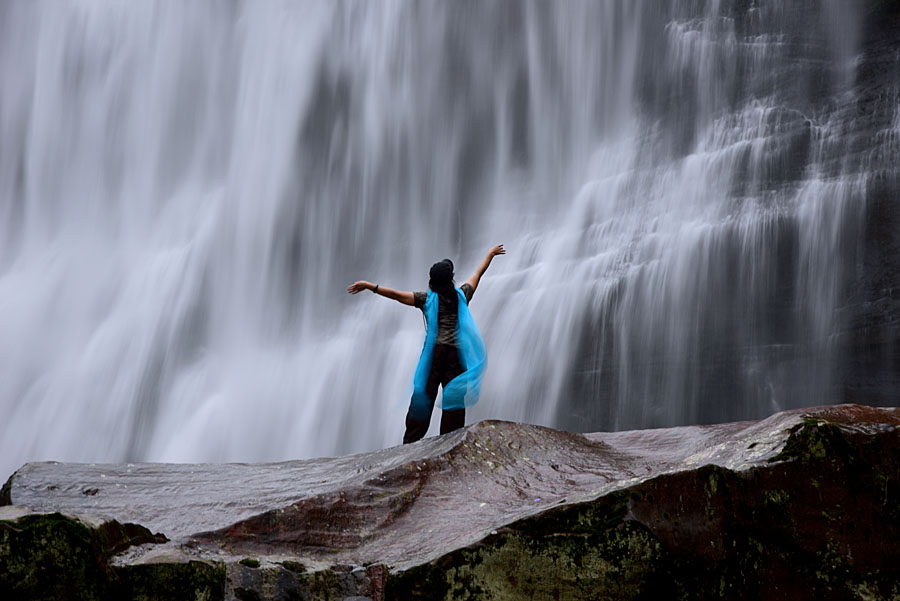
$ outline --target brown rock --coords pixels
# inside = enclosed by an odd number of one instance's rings
[[[900,491],[900,410],[848,405],[784,412],[758,422],[583,435],[506,422],[483,422],[458,432],[406,446],[356,456],[260,465],[215,465],[209,466],[28,464],[8,482],[10,501],[43,511],[55,510],[137,522],[166,533],[183,552],[221,566],[227,594],[256,595],[262,599],[364,596],[387,599],[888,599],[900,594]],[[124,568],[141,563],[140,547],[119,563]]]

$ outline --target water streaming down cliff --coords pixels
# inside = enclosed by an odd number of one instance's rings
[[[0,11],[0,473],[33,459],[100,461],[256,461],[360,451],[398,443],[423,329],[416,311],[368,295],[349,298],[343,288],[357,278],[405,289],[424,289],[429,264],[449,255],[463,281],[492,243],[505,242],[510,254],[496,260],[471,303],[490,349],[483,398],[468,420],[492,417],[584,430],[618,429],[753,418],[784,408],[840,400],[846,395],[848,289],[859,279],[868,197],[877,178],[882,195],[896,183],[897,97],[880,92],[862,127],[859,67],[867,7],[842,1],[496,2],[97,2],[5,2]]]

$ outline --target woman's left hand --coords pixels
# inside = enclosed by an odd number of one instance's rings
[[[373,286],[370,282],[364,281],[358,281],[348,286],[347,290],[349,294],[356,294],[364,290],[369,290],[373,288]]]

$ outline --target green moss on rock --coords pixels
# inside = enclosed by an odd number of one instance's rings
[[[12,480],[15,474],[11,475],[0,489],[0,506],[7,506],[12,504],[11,497],[11,490]]]
[[[111,567],[108,560],[114,553],[132,543],[163,541],[140,526],[109,521],[95,526],[59,513],[45,514],[36,513],[8,521],[0,521],[0,599],[26,599],[30,601],[64,601],[70,599],[97,601],[128,599],[139,601],[217,601],[224,598],[224,567],[208,562],[164,563]]]
[[[545,524],[536,523],[492,538],[490,542],[461,551],[454,556],[389,577],[385,599],[457,600],[461,601],[523,599],[563,601],[589,599],[642,599],[663,598],[668,592],[658,586],[660,573],[668,565],[662,547],[649,530],[638,523],[620,520],[614,528],[598,528],[589,533],[549,532]],[[583,506],[582,524],[598,523],[591,507]]]
[[[5,599],[53,600],[82,599],[87,601],[103,599],[106,593],[105,576],[105,561],[89,527],[59,513],[24,516],[13,522],[0,522],[0,598]]]
[[[136,601],[221,601],[225,595],[225,570],[222,564],[200,561],[191,561],[184,563],[162,563],[125,566],[116,570],[111,598],[116,599],[128,599]]]
[[[241,601],[260,601],[261,599],[259,594],[255,590],[243,588],[235,588],[234,593],[235,597]]]
[[[854,449],[849,445],[840,427],[837,425],[813,419],[808,419],[791,429],[789,437],[780,453],[771,459],[770,462],[790,460],[797,460],[807,463],[829,459],[834,460],[845,460],[852,463],[855,459]]]
[[[280,563],[284,568],[292,572],[298,573],[302,573],[306,572],[306,568],[303,563],[296,561],[286,560]]]

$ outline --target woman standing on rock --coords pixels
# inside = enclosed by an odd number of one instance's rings
[[[455,289],[453,263],[448,259],[435,263],[430,270],[429,290],[425,292],[398,291],[365,281],[358,281],[348,287],[348,292],[354,294],[366,290],[423,310],[426,322],[426,339],[414,377],[413,392],[407,417],[403,443],[411,443],[424,437],[429,425],[439,385],[443,387],[440,434],[445,434],[465,425],[465,409],[477,403],[482,378],[486,365],[486,351],[481,335],[467,307],[483,275],[496,255],[506,254],[502,244],[492,247],[473,275],[459,287]]]

